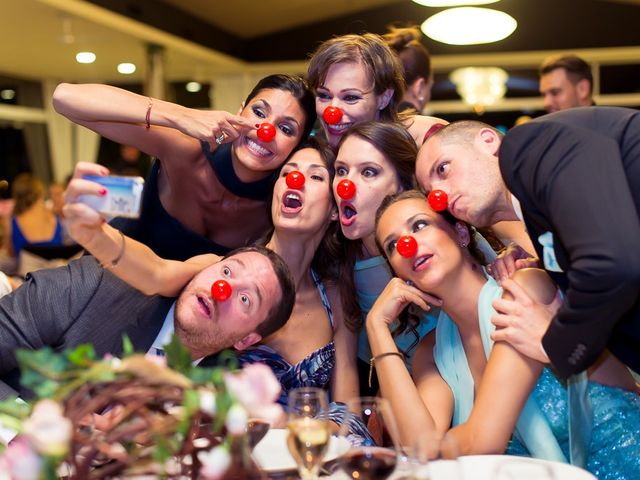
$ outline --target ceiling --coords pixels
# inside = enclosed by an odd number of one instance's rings
[[[390,23],[419,23],[440,9],[422,7],[408,0],[236,0],[228,1],[196,0],[0,0],[0,76],[34,79],[44,78],[80,82],[96,81],[118,83],[144,79],[147,43],[165,46],[166,75],[169,80],[208,80],[220,74],[265,68],[303,71],[305,60],[320,42],[337,34],[367,31],[382,33]],[[508,12],[520,22],[514,35],[501,42],[482,46],[458,47],[440,44],[425,37],[423,41],[438,61],[447,56],[490,53],[604,48],[640,45],[640,0],[504,0],[491,6]],[[75,62],[75,52],[87,49],[94,51],[99,59],[94,64],[82,65]],[[139,70],[128,78],[114,71],[117,64],[125,61],[137,64]]]

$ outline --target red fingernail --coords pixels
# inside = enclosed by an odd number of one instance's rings
[[[259,128],[260,124],[255,124],[255,127],[258,128]]]
[[[99,192],[100,195],[103,196],[107,195],[107,190],[106,188],[102,188]]]

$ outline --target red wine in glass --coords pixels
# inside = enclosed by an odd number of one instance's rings
[[[249,438],[249,448],[252,450],[260,441],[266,435],[270,428],[270,423],[263,420],[257,419],[250,419],[247,424],[247,428],[246,428]]]
[[[352,449],[343,456],[341,463],[342,468],[350,478],[356,478],[360,480],[381,480],[385,479],[394,471],[397,461],[397,456],[395,451],[390,449],[378,447],[357,447]]]

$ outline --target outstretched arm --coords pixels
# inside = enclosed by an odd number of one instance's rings
[[[183,262],[160,258],[146,245],[125,236],[105,222],[100,213],[85,204],[76,202],[78,196],[84,194],[100,195],[101,184],[80,178],[85,174],[89,173],[101,175],[107,172],[106,168],[93,164],[79,163],[76,167],[74,175],[65,192],[65,205],[63,209],[70,234],[78,243],[95,256],[100,263],[108,268],[117,276],[145,294],[159,294],[170,297],[176,296],[195,274],[219,259],[216,255],[200,255]]]
[[[226,134],[225,143],[234,141],[244,129],[254,128],[252,123],[242,117],[221,111],[206,111],[188,108],[169,102],[140,95],[112,86],[96,84],[82,84],[78,85],[62,83],[56,89],[53,96],[53,104],[56,111],[69,119],[119,143],[134,146],[154,157],[158,157],[166,162],[179,161],[183,162],[200,154],[200,140],[209,142],[213,150],[217,145],[214,140],[222,133]]]
[[[450,433],[458,443],[462,455],[475,454],[504,453],[519,416],[542,371],[543,364],[520,353],[508,343],[500,341],[495,343],[490,355],[478,389],[475,402],[469,419],[464,423],[452,429]],[[539,302],[552,302],[556,292],[555,287],[546,274],[539,270],[517,270],[512,279],[517,282],[527,294]]]
[[[378,356],[385,353],[398,351],[389,327],[408,304],[413,303],[425,310],[429,309],[427,302],[431,297],[397,278],[393,278],[380,295],[367,316],[366,327],[373,358],[379,357],[374,363],[382,394],[390,403],[399,428],[400,444],[408,446],[414,445],[417,439],[426,432],[432,432],[435,437],[447,431],[450,423],[453,409],[453,398],[450,390],[438,373],[431,354],[432,344],[426,346],[428,353],[423,355],[417,351],[413,363],[416,384],[408,371],[401,355]],[[426,338],[435,336],[431,333]]]

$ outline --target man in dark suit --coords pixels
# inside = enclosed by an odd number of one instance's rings
[[[504,328],[494,333],[493,339],[508,341],[524,354],[542,361],[550,361],[564,377],[579,372],[594,364],[606,347],[633,370],[640,371],[640,310],[638,298],[640,286],[640,111],[611,107],[583,107],[547,115],[513,129],[502,139],[500,133],[488,125],[473,121],[456,122],[444,128],[431,137],[420,150],[417,162],[417,179],[424,190],[441,189],[448,194],[450,212],[458,218],[479,227],[491,225],[500,220],[524,220],[541,262],[566,295],[555,316],[542,306],[501,313],[493,319],[495,324]]]
[[[59,351],[90,342],[99,356],[109,353],[116,355],[122,354],[122,339],[124,334],[129,336],[136,351],[147,352],[168,342],[173,331],[190,351],[194,360],[201,359],[201,364],[211,364],[213,354],[227,348],[245,349],[283,326],[291,314],[295,298],[295,286],[287,266],[276,253],[261,247],[247,247],[232,252],[226,257],[198,273],[176,298],[143,295],[101,267],[93,257],[87,256],[72,262],[66,267],[38,271],[30,274],[20,288],[0,300],[0,399],[25,393],[20,387],[15,352],[16,348],[33,349],[49,346]],[[224,302],[215,301],[211,296],[211,284],[218,279],[226,279],[232,288],[232,296]]]

